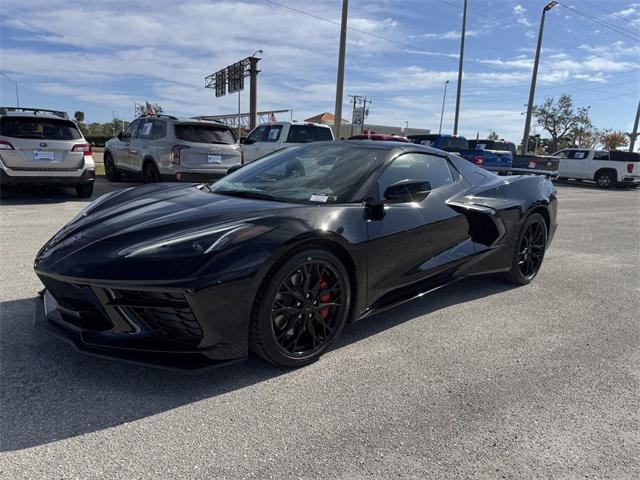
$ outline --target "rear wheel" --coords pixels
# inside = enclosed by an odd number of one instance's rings
[[[598,173],[595,179],[596,183],[597,183],[598,187],[602,188],[607,189],[611,187],[616,183],[616,179],[614,177],[612,173],[606,171]]]
[[[119,181],[121,177],[121,173],[116,169],[115,164],[111,155],[109,152],[105,152],[104,157],[104,161],[105,175],[108,181],[113,182]]]
[[[143,171],[143,179],[144,183],[154,183],[159,181],[159,173],[153,161],[147,161],[144,166]]]
[[[251,320],[250,333],[250,346],[251,350],[268,361],[282,366],[293,367],[305,366],[319,358],[339,336],[347,320],[350,304],[350,283],[348,274],[340,260],[328,250],[313,249],[294,254],[270,273],[257,295]]]
[[[516,245],[511,270],[503,274],[503,278],[510,282],[523,285],[530,283],[537,274],[541,266],[544,256],[548,235],[546,223],[544,219],[540,214],[534,213],[526,219],[521,229]]]
[[[93,183],[89,184],[83,184],[75,185],[75,190],[78,197],[83,198],[87,198],[91,197],[93,193],[94,185]]]

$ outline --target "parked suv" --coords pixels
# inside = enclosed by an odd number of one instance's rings
[[[166,115],[139,117],[132,121],[124,132],[106,142],[104,156],[105,173],[109,181],[118,181],[122,173],[141,175],[144,182],[171,181],[203,182],[218,179],[227,174],[229,168],[242,164],[240,148],[230,128],[217,122],[186,118],[178,118]]]
[[[579,181],[586,180],[594,180],[600,188],[609,188],[613,186],[623,186],[638,187],[640,183],[640,154],[629,152],[596,150],[590,149],[570,148],[557,152],[553,155],[559,158],[558,179],[565,179],[572,178]]]
[[[330,126],[324,124],[305,122],[306,123],[288,122],[275,122],[267,124],[259,125],[249,133],[242,147],[245,163],[251,162],[267,154],[287,147],[304,143],[319,141],[329,141],[334,140],[333,132]]]
[[[91,146],[84,138],[76,123],[70,120],[66,112],[29,108],[0,107],[0,180],[2,185],[9,185],[29,183],[34,184],[53,183],[74,186],[78,196],[86,198],[92,196],[95,177],[95,169]]]

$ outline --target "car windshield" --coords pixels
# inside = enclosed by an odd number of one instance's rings
[[[234,134],[227,128],[223,126],[200,124],[175,124],[175,132],[176,138],[184,141],[198,143],[221,144],[234,144],[236,141]]]
[[[76,125],[71,121],[46,118],[22,117],[3,117],[0,123],[0,135],[9,137],[18,138],[52,140],[76,140],[82,138],[82,136]]]
[[[212,192],[237,196],[306,204],[321,203],[341,203],[348,202],[357,190],[386,157],[387,150],[330,144],[312,144],[279,150],[225,177],[209,187]]]

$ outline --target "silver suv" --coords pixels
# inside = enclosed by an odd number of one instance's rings
[[[6,107],[0,107],[0,179],[2,185],[12,185],[28,183],[36,184],[53,183],[74,186],[78,196],[85,198],[92,196],[95,177],[95,169],[91,145],[86,141],[78,127],[65,112],[41,109]]]
[[[166,115],[140,117],[133,120],[126,130],[114,138],[106,142],[104,156],[105,173],[109,181],[118,181],[122,173],[141,175],[144,182],[171,181],[203,182],[217,179],[225,175],[230,168],[241,164],[241,150],[231,129],[221,123],[192,119],[180,119]]]

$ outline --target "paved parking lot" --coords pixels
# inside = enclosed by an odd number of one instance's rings
[[[255,359],[192,377],[86,357],[33,329],[34,300],[41,286],[31,269],[38,248],[86,203],[63,190],[4,192],[0,209],[0,383],[0,478],[579,478],[640,478],[640,190],[599,190],[589,186],[559,185],[559,227],[537,280],[519,289],[490,278],[468,280],[350,327],[336,348],[308,368],[292,371],[273,367]],[[97,195],[112,187],[99,181]]]

